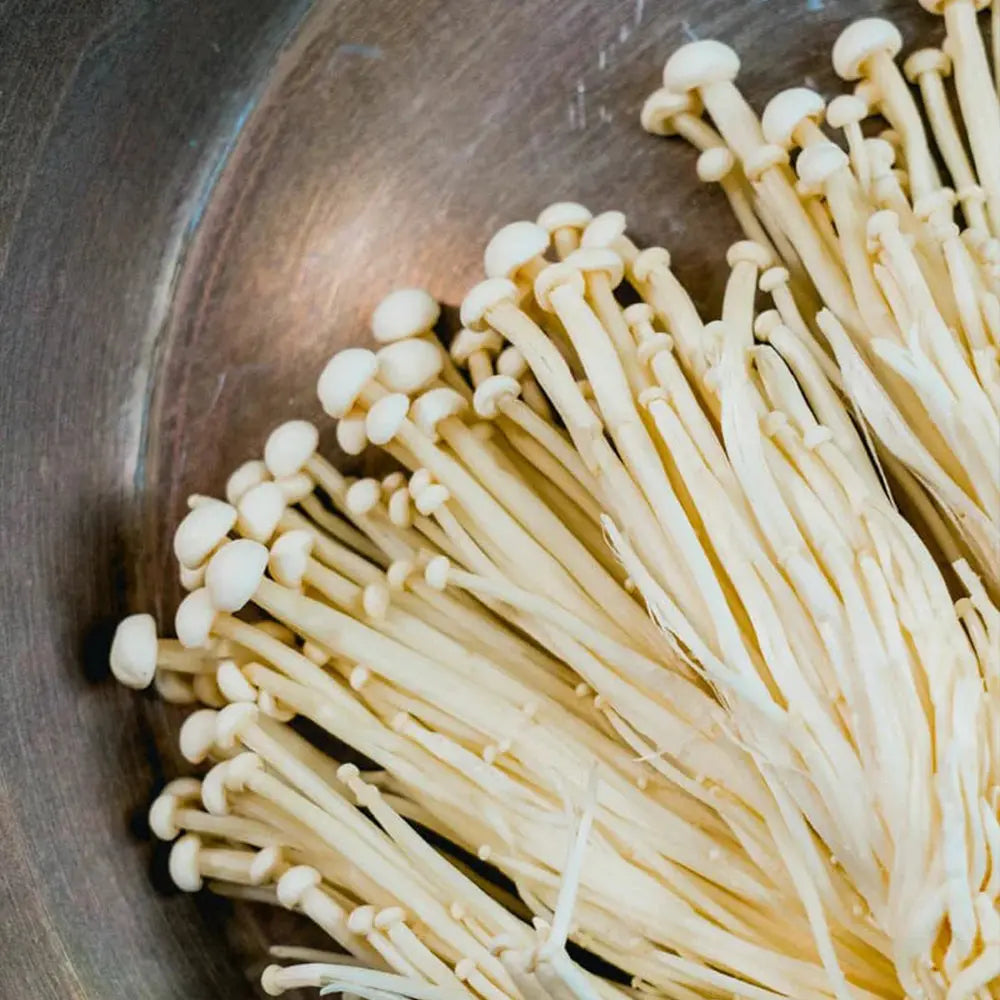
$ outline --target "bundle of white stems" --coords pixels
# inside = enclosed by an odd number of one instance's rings
[[[700,149],[699,176],[721,185],[747,237],[730,248],[721,317],[706,323],[673,273],[666,249],[635,246],[620,215],[562,202],[496,233],[485,251],[486,280],[468,292],[449,353],[434,336],[439,306],[419,289],[392,292],[372,316],[377,352],[355,347],[335,355],[319,378],[318,396],[348,454],[378,445],[399,467],[384,479],[349,480],[317,452],[318,429],[303,420],[283,424],[227,484],[226,501],[196,496],[174,539],[187,596],[176,613],[177,640],[159,640],[149,615],[126,618],[111,650],[114,673],[132,686],[155,685],[169,701],[202,702],[180,730],[183,755],[210,770],[169,784],[151,808],[152,831],[173,843],[169,867],[178,886],[273,902],[304,913],[332,937],[331,955],[281,947],[262,977],[268,995],[308,985],[380,1000],[615,1000],[627,997],[998,999],[1000,991],[1000,106],[972,0],[945,3],[946,42],[896,63],[901,37],[882,20],[853,23],[834,46],[834,68],[857,88],[829,103],[803,88],[777,94],[759,120],[736,88],[738,57],[720,42],[696,41],[674,54],[642,114],[647,130],[681,134]],[[295,730],[298,715],[369,760],[368,770],[333,760]]]

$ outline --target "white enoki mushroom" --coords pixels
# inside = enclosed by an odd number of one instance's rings
[[[332,973],[315,964],[264,973],[266,991],[325,984],[363,996],[500,1000],[619,1000],[627,995],[956,999],[991,994],[1000,939],[1000,633],[995,556],[1000,489],[998,248],[984,223],[973,165],[959,156],[937,57],[910,64],[959,195],[940,188],[925,132],[891,58],[895,33],[871,23],[846,35],[836,59],[868,77],[858,94],[830,102],[826,123],[845,132],[847,155],[823,138],[815,94],[780,95],[758,123],[733,86],[733,53],[710,42],[687,48],[667,66],[670,87],[647,102],[642,121],[653,131],[682,133],[702,151],[698,172],[721,183],[751,242],[733,246],[721,320],[704,324],[662,249],[636,247],[621,215],[562,203],[500,232],[487,250],[488,280],[467,297],[455,355],[469,368],[470,386],[429,334],[439,308],[425,292],[392,293],[372,317],[380,354],[353,349],[331,361],[318,392],[349,452],[376,443],[413,476],[347,481],[316,451],[315,427],[284,424],[226,486],[230,506],[199,496],[181,539],[188,596],[177,613],[178,647],[157,639],[150,619],[124,623],[111,658],[123,679],[228,708],[193,712],[180,733],[185,758],[216,763],[201,783],[169,785],[150,812],[154,833],[177,841],[170,864],[178,883],[293,907],[313,919],[354,956]],[[297,714],[383,767],[377,776],[339,765],[277,720]],[[632,978],[631,992],[581,970],[565,953],[571,940]],[[948,2],[949,56],[968,60],[970,0]],[[467,875],[458,848],[512,879],[519,901],[482,874]],[[571,813],[597,761],[602,775],[579,835]],[[294,634],[231,617],[248,600],[293,628]],[[625,568],[607,573],[594,525],[600,524]],[[862,119],[880,109],[893,133],[864,141]],[[650,634],[628,591],[644,598],[663,634]],[[645,302],[625,308],[616,287],[623,273]],[[803,184],[791,186],[784,147],[795,146]],[[887,498],[875,450],[909,520]],[[772,296],[776,309],[754,316],[757,288]],[[962,234],[951,219],[956,201],[974,227]],[[701,120],[696,90],[723,135]]]

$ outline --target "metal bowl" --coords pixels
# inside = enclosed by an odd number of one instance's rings
[[[645,136],[636,117],[669,52],[692,37],[718,37],[746,57],[740,84],[753,100],[802,82],[836,93],[828,55],[839,29],[855,16],[885,13],[915,43],[941,33],[915,2],[843,0],[626,0],[522,0],[515,2],[419,0],[157,0],[10,0],[0,6],[0,129],[4,159],[0,195],[0,515],[3,543],[0,711],[0,996],[11,999],[64,996],[92,1000],[253,996],[267,942],[310,933],[255,908],[165,892],[141,820],[156,784],[184,770],[175,749],[176,715],[151,697],[138,697],[109,681],[106,668],[108,625],[128,610],[151,609],[168,626],[177,594],[168,541],[189,490],[219,491],[229,468],[260,450],[268,428],[291,415],[318,417],[314,377],[333,350],[366,337],[366,320],[376,300],[395,285],[418,283],[453,305],[479,273],[481,248],[494,228],[565,197],[626,212],[639,239],[668,245],[681,275],[709,309],[722,284],[722,250],[736,234],[720,194],[698,186],[692,152],[679,141]]]

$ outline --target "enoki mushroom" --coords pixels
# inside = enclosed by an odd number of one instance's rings
[[[944,0],[945,43],[895,62],[903,41],[890,23],[870,19],[848,26],[832,50],[835,69],[856,88],[830,102],[801,87],[774,96],[759,119],[737,90],[738,57],[720,42],[696,41],[673,55],[641,118],[650,132],[681,135],[699,149],[698,176],[720,186],[747,238],[728,250],[729,277],[716,319],[700,315],[660,247],[638,247],[622,215],[562,202],[497,232],[484,252],[486,280],[468,292],[450,351],[435,337],[438,303],[417,288],[391,293],[372,318],[378,351],[353,348],[335,355],[318,378],[318,396],[347,452],[381,447],[397,466],[384,480],[347,478],[317,451],[318,429],[301,419],[283,424],[227,482],[225,501],[196,495],[174,538],[184,588],[173,639],[159,639],[152,617],[136,614],[120,624],[110,659],[119,680],[197,706],[180,729],[181,750],[202,775],[170,782],[151,807],[150,828],[172,845],[169,868],[177,884],[297,910],[331,937],[329,953],[279,946],[262,982],[269,996],[305,986],[380,1000],[623,1000],[627,998],[1000,998],[1000,118],[985,40],[971,0]],[[301,735],[297,717],[337,740],[365,765],[335,760]]]

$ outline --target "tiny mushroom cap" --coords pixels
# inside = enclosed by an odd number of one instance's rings
[[[279,880],[276,887],[276,894],[281,905],[289,909],[294,909],[300,905],[305,894],[320,885],[322,880],[320,874],[314,867],[300,865],[288,869]]]
[[[268,564],[271,575],[276,581],[284,586],[297,589],[301,584],[307,568],[314,542],[314,536],[310,531],[295,529],[281,534],[271,545]]]
[[[529,366],[522,353],[515,346],[511,345],[500,352],[495,361],[496,373],[518,379],[522,379],[528,371]]]
[[[620,284],[624,276],[624,262],[619,254],[609,248],[593,247],[583,247],[570,253],[565,259],[564,264],[577,269],[583,273],[605,273],[613,289]]]
[[[805,184],[820,188],[832,174],[849,165],[849,159],[846,153],[838,146],[831,142],[813,144],[801,152],[796,163],[797,174]]]
[[[287,504],[297,504],[313,493],[316,484],[308,473],[301,471],[293,475],[273,480],[279,488]]]
[[[241,702],[230,704],[220,711],[212,713],[213,743],[224,750],[231,750],[235,748],[237,740],[245,727],[256,723],[259,717],[259,711],[258,706],[250,703]]]
[[[252,488],[238,502],[238,530],[249,538],[259,542],[267,542],[272,536],[287,506],[286,498],[280,486],[273,481],[266,481]]]
[[[457,333],[450,346],[450,355],[457,365],[465,365],[473,354],[480,351],[485,351],[492,355],[499,353],[503,345],[503,339],[494,331],[489,329],[475,330],[464,327]]]
[[[360,455],[365,449],[368,443],[365,414],[361,410],[349,414],[338,421],[336,428],[336,438],[339,446],[348,455]]]
[[[769,101],[764,110],[761,121],[762,130],[767,141],[786,148],[793,144],[795,131],[806,121],[811,120],[818,123],[822,121],[825,110],[825,102],[821,95],[808,88],[796,87],[779,92]]]
[[[171,878],[178,888],[186,892],[197,892],[203,887],[203,881],[199,867],[199,858],[202,846],[202,840],[194,834],[187,834],[175,842],[170,851],[168,862],[168,870]]]
[[[410,398],[399,391],[388,395],[377,401],[369,410],[366,416],[366,431],[368,439],[375,445],[382,446],[393,440],[406,417],[410,407]]]
[[[473,406],[477,415],[485,419],[495,419],[498,414],[498,405],[501,399],[505,397],[516,399],[520,394],[521,386],[517,379],[507,376],[498,374],[485,379],[476,389],[473,398]]]
[[[176,823],[176,812],[184,803],[200,801],[201,796],[201,782],[193,778],[179,778],[167,784],[151,805],[148,814],[148,822],[150,830],[161,841],[172,841],[180,835],[181,830]]]
[[[121,684],[136,689],[147,688],[155,676],[158,645],[155,620],[152,615],[142,613],[128,616],[118,624],[112,640],[109,658],[111,673]]]
[[[264,453],[264,460],[268,470],[276,479],[293,476],[301,470],[316,449],[319,438],[319,431],[311,422],[303,420],[293,420],[282,424],[273,430],[266,441]]]
[[[371,329],[375,340],[384,344],[416,337],[432,329],[440,317],[440,307],[436,300],[425,290],[417,288],[403,288],[392,291],[379,302],[371,316]]]
[[[226,815],[230,812],[226,784],[226,771],[229,761],[223,761],[212,767],[205,775],[202,781],[201,795],[202,803],[206,811],[212,815],[221,816]]]
[[[460,311],[461,321],[464,326],[474,330],[481,330],[487,328],[486,314],[490,309],[502,302],[518,303],[519,297],[517,286],[510,280],[503,278],[489,278],[473,287],[466,295],[461,305]]]
[[[841,129],[849,125],[860,123],[869,114],[869,108],[865,101],[854,94],[843,94],[836,97],[827,105],[826,114],[826,119],[831,128]]]
[[[281,847],[273,845],[258,851],[250,865],[249,876],[252,885],[261,885],[272,880],[284,862],[283,851]]]
[[[584,205],[574,202],[554,202],[541,211],[536,220],[537,225],[552,233],[562,228],[584,229],[592,219],[592,214]]]
[[[181,521],[174,535],[173,544],[174,554],[182,566],[193,569],[201,565],[226,537],[237,521],[237,510],[231,505],[218,500],[208,499],[192,509]]]
[[[559,287],[570,286],[581,298],[585,293],[586,287],[582,271],[571,263],[567,262],[552,264],[539,273],[534,284],[534,294],[539,305],[547,311],[555,311],[549,295]]]
[[[732,171],[735,166],[736,160],[734,154],[726,147],[721,145],[707,149],[700,154],[696,162],[696,170],[699,180],[705,183],[718,183]]]
[[[441,372],[443,365],[441,350],[436,342],[420,339],[397,341],[384,347],[377,352],[378,369],[377,376],[380,383],[392,392],[411,394],[431,383]]]
[[[919,82],[920,77],[929,72],[938,74],[944,77],[949,75],[951,71],[951,59],[943,50],[938,48],[929,47],[915,51],[908,56],[903,65],[903,71],[909,82],[915,84]]]
[[[409,485],[409,491],[411,498],[415,499],[428,486],[433,482],[433,478],[429,469],[423,467],[414,471],[410,478]]]
[[[371,478],[364,478],[357,481],[350,486],[345,496],[345,504],[349,513],[360,516],[368,513],[377,506],[381,498],[381,488],[378,480]]]
[[[770,267],[762,273],[759,279],[758,284],[760,288],[765,294],[769,294],[778,287],[789,283],[790,279],[790,275],[786,267],[779,265],[778,266]]]
[[[437,439],[437,424],[447,418],[457,416],[465,411],[468,406],[467,400],[456,391],[448,387],[438,387],[424,393],[413,402],[410,414],[414,422],[421,431],[433,440]],[[411,494],[413,487],[413,482],[422,470],[418,471],[411,480]]]
[[[623,212],[611,210],[599,214],[588,224],[581,237],[581,248],[603,248],[610,247],[626,233],[626,218]]]
[[[488,278],[514,278],[523,266],[535,258],[545,253],[549,245],[549,231],[538,223],[522,220],[504,226],[494,234],[487,245],[484,254],[484,270]]]
[[[665,64],[663,72],[663,84],[668,90],[686,92],[716,82],[732,81],[739,73],[740,61],[736,52],[727,45],[716,40],[705,39],[688,43],[675,51]]]
[[[349,348],[335,354],[323,369],[317,384],[317,393],[324,411],[333,418],[340,419],[348,414],[364,389],[375,376],[378,368],[378,361],[374,352],[363,348]]]
[[[899,31],[890,21],[880,18],[865,18],[852,23],[845,28],[835,42],[832,53],[832,61],[836,74],[845,80],[855,80],[865,75],[865,64],[873,55],[884,53],[894,58],[902,48],[903,40]]]
[[[943,14],[944,8],[952,0],[919,0],[920,5],[928,12],[934,14],[939,15]],[[976,11],[980,11],[989,6],[990,0],[974,0],[974,4]]]
[[[257,706],[260,711],[270,718],[280,722],[288,722],[295,718],[296,713],[278,699],[269,691],[263,689],[259,691]]]
[[[650,278],[654,272],[671,269],[671,255],[665,247],[648,247],[640,252],[632,263],[634,278],[639,282],[643,282]]]
[[[450,492],[442,484],[431,484],[424,488],[414,500],[414,504],[420,514],[426,517],[432,516],[442,505],[450,500]]]
[[[229,703],[244,702],[256,702],[257,690],[246,677],[239,666],[232,660],[224,660],[218,666],[216,672],[216,682],[221,693]]]
[[[387,506],[390,522],[397,526],[406,528],[412,526],[412,512],[410,506],[410,496],[408,488],[404,485],[390,495],[387,502]]]
[[[762,271],[768,268],[774,263],[772,255],[769,250],[756,241],[748,240],[742,240],[734,243],[728,248],[726,256],[727,263],[731,268],[740,262],[748,262],[753,264]]]
[[[242,463],[228,478],[225,487],[225,494],[228,502],[235,506],[239,500],[248,490],[269,478],[268,468],[264,461],[257,459]]]
[[[667,87],[656,89],[645,101],[640,114],[640,121],[644,130],[654,135],[671,136],[676,134],[675,119],[682,114],[700,115],[701,109],[697,94],[692,91],[680,93]]]
[[[217,717],[220,713],[215,710],[206,708],[194,711],[182,723],[179,734],[179,746],[182,756],[191,764],[201,764],[216,746]]]
[[[202,648],[207,646],[212,626],[217,610],[207,587],[200,587],[187,595],[178,606],[175,616],[175,633],[182,646],[186,648]]]
[[[381,488],[384,495],[390,495],[406,484],[406,478],[405,473],[398,469],[387,474],[381,481]]]

